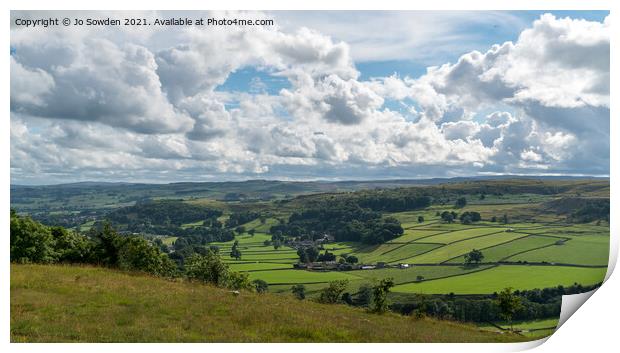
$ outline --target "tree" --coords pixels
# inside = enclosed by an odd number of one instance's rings
[[[255,234],[255,229],[250,229],[248,232],[249,235],[253,237]]]
[[[466,265],[473,264],[478,264],[483,260],[484,256],[480,250],[474,249],[468,253],[464,255],[464,262]]]
[[[417,221],[418,219],[418,223],[423,223],[424,221],[424,217],[420,215],[419,217],[418,215]]]
[[[305,286],[302,284],[297,284],[291,287],[292,292],[297,299],[301,300],[305,299]]]
[[[324,253],[319,255],[317,259],[318,261],[323,262],[335,261],[336,259],[336,255],[326,250],[325,251]]]
[[[372,307],[372,311],[378,313],[383,313],[387,311],[387,295],[389,291],[395,284],[392,278],[385,278],[380,281],[377,285],[373,286],[372,291],[373,294],[372,299],[373,306]]]
[[[477,222],[481,220],[481,216],[479,212],[471,211],[472,212],[468,211],[463,213],[459,216],[459,218],[463,224],[470,224],[474,222]]]
[[[254,289],[254,285],[249,279],[249,274],[239,272],[231,271],[227,273],[225,284],[227,288],[234,290],[250,290]]]
[[[231,249],[230,257],[233,258],[235,258],[237,260],[241,259],[242,255],[241,251],[239,250],[238,245],[239,244],[237,240],[236,239]]]
[[[453,212],[451,212],[445,211],[441,213],[441,218],[443,222],[447,223],[451,223],[454,221],[455,217],[455,213]]]
[[[95,243],[91,256],[91,261],[92,261],[98,264],[109,266],[118,266],[118,255],[122,240],[121,238],[112,227],[109,222],[106,222],[101,230],[93,230],[94,232],[93,238]]]
[[[366,283],[363,283],[359,288],[357,295],[357,301],[359,305],[368,307],[371,304],[373,295],[373,288],[370,284]]]
[[[206,255],[194,254],[187,258],[185,262],[186,276],[190,279],[196,280],[218,286],[225,286],[228,277],[229,267],[224,263],[222,261],[218,255],[210,251],[208,251]]]
[[[472,223],[472,218],[468,215],[464,215],[466,216],[461,217],[461,220],[462,224],[468,225]]]
[[[325,304],[332,304],[337,303],[340,299],[342,294],[346,289],[349,282],[348,280],[337,280],[328,283],[330,284],[327,287],[323,288],[319,296],[318,301]]]
[[[85,263],[89,261],[92,244],[85,236],[73,231],[69,231],[63,227],[56,226],[49,228],[54,239],[54,250],[58,255],[58,262],[75,263]]]
[[[504,224],[508,224],[509,222],[509,220],[507,214],[504,214],[502,217],[502,223]]]
[[[267,291],[268,289],[268,284],[266,281],[259,279],[255,279],[257,280],[252,281],[253,286],[257,293],[263,293]]]
[[[297,254],[299,257],[299,262],[302,263],[307,263],[309,262],[307,254],[304,248],[301,248],[297,249]]]
[[[346,258],[346,262],[350,264],[354,264],[359,262],[357,261],[359,261],[357,257],[353,255],[348,255]]]
[[[491,218],[491,222],[497,222],[497,218],[498,217],[494,216]]]
[[[466,206],[467,204],[467,199],[465,197],[461,197],[456,200],[455,207],[460,208],[462,208]]]
[[[296,251],[299,257],[301,263],[306,263],[315,262],[317,259],[319,255],[319,250],[314,247],[310,247],[306,248],[300,248]]]
[[[33,220],[29,217],[23,217],[18,215],[12,211],[10,222],[10,258],[12,262],[16,262],[27,263],[31,262],[36,263],[50,263],[55,262],[58,258],[59,254],[54,250],[55,244],[54,238],[49,228]]]
[[[513,293],[511,287],[507,287],[499,293],[497,298],[496,303],[500,310],[500,316],[505,320],[509,322],[511,330],[513,330],[512,319],[517,311],[522,308],[522,304],[520,298]]]
[[[416,277],[416,281],[419,282],[423,281],[425,277],[421,275],[417,275]]]
[[[235,230],[237,234],[241,234],[245,233],[246,229],[244,226],[237,226]]]
[[[125,270],[140,271],[161,276],[173,276],[176,271],[176,266],[168,256],[164,254],[156,247],[143,238],[136,236],[124,238],[120,241],[120,245],[118,249],[117,264],[120,269]]]

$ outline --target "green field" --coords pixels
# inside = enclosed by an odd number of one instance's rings
[[[608,262],[609,250],[609,236],[594,235],[590,236],[582,235],[584,236],[574,236],[561,245],[555,245],[541,249],[531,251],[508,258],[508,261],[519,261],[556,263],[606,266]]]
[[[450,232],[438,234],[430,237],[424,238],[424,242],[435,243],[439,243],[448,244],[472,238],[491,234],[496,233],[504,232],[506,228],[490,227],[484,227],[480,228],[472,227],[472,228]]]
[[[522,335],[533,338],[540,338],[548,336],[555,332],[559,319],[560,318],[551,318],[545,319],[523,321],[516,321],[512,323],[512,328],[517,331]],[[506,332],[506,330],[510,328],[511,324],[507,322],[500,321],[493,324],[500,326],[503,330],[500,329],[495,326],[487,324],[479,324],[478,326],[483,330],[493,332]]]
[[[604,279],[606,268],[586,268],[551,266],[519,266],[504,265],[466,275],[428,281],[398,285],[393,288],[393,292],[435,294],[453,293],[458,294],[481,294],[498,292],[507,287],[523,290],[539,288],[554,287],[560,285],[568,286],[577,283],[588,285],[599,283]]]
[[[288,283],[292,284],[299,283],[327,282],[337,280],[359,280],[358,276],[351,274],[353,272],[340,272],[334,271],[324,272],[300,270],[291,269],[289,270],[263,271],[255,272],[250,272],[250,277],[252,280],[257,279],[261,279],[269,283]]]
[[[179,238],[177,237],[169,236],[167,237],[162,237],[161,239],[163,244],[170,246],[174,244],[174,242]]]
[[[478,267],[446,266],[415,266],[405,269],[392,268],[386,269],[376,269],[372,270],[356,271],[354,275],[371,280],[378,280],[389,277],[393,278],[394,282],[398,284],[412,282],[416,281],[418,276],[422,276],[426,280],[466,274],[472,272],[481,270],[491,267],[482,265]]]
[[[484,257],[483,262],[495,262],[504,260],[510,257],[511,255],[545,246],[552,245],[558,241],[558,238],[547,237],[543,236],[529,236],[520,238],[510,242],[488,248],[483,251]],[[459,257],[449,261],[449,263],[463,263],[463,258]]]
[[[242,272],[253,271],[259,271],[281,269],[291,269],[292,265],[284,263],[278,263],[256,262],[236,262],[228,264],[230,269],[234,271]]]
[[[436,249],[430,252],[403,260],[404,262],[419,263],[440,263],[462,255],[474,249],[483,249],[507,242],[526,236],[524,234],[503,232],[501,233],[493,234],[453,243]]]
[[[411,229],[405,229],[403,235],[388,242],[389,243],[405,243],[413,241],[422,238],[426,238],[433,235],[441,233],[443,231],[431,230],[415,229],[409,228]]]
[[[396,262],[404,258],[417,255],[432,250],[442,245],[440,244],[411,243],[409,244],[384,244],[377,246],[372,246],[354,250],[352,253],[357,256],[362,263],[369,263],[384,262],[389,263]]]
[[[604,277],[605,268],[585,268],[561,266],[529,266],[525,263],[533,263],[589,265],[605,265],[607,260],[609,236],[608,227],[589,224],[578,225],[561,223],[519,222],[504,224],[483,221],[470,225],[441,223],[435,213],[442,208],[433,207],[425,211],[393,213],[389,215],[401,220],[406,229],[403,235],[386,243],[377,245],[366,245],[354,242],[337,242],[325,244],[325,249],[339,256],[355,255],[362,264],[373,264],[384,262],[389,264],[408,263],[414,265],[407,269],[392,268],[369,270],[320,272],[292,269],[298,258],[295,249],[284,246],[277,250],[263,242],[272,238],[266,231],[279,221],[275,218],[267,218],[264,225],[257,219],[244,225],[246,229],[254,229],[258,232],[253,236],[246,234],[235,236],[243,255],[239,261],[228,257],[234,241],[210,243],[219,247],[223,259],[233,270],[249,272],[251,279],[262,279],[271,284],[269,291],[289,293],[292,284],[304,282],[309,293],[316,293],[330,281],[340,279],[349,279],[349,291],[356,292],[360,285],[391,276],[398,286],[393,289],[396,293],[457,294],[477,294],[492,293],[509,286],[519,289],[542,288],[561,284],[570,285],[576,282],[585,285],[597,283]],[[483,252],[485,265],[474,267],[453,266],[463,263],[463,255],[473,249],[479,249]],[[471,205],[466,208],[486,213],[495,208],[502,212],[521,205],[512,203],[507,205]],[[500,261],[512,262],[516,265],[494,267],[493,263]],[[425,216],[425,222],[417,223],[418,214]],[[416,266],[416,264],[434,264],[435,266]],[[444,262],[452,266],[441,266]],[[555,245],[567,239],[562,245]]]

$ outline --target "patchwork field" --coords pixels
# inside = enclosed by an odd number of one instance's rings
[[[269,283],[271,292],[290,292],[291,285],[300,283],[306,285],[308,293],[313,293],[328,285],[329,281],[344,279],[349,281],[349,291],[356,292],[361,285],[391,276],[397,285],[392,291],[400,293],[454,294],[482,294],[495,292],[509,286],[518,289],[530,289],[577,283],[588,285],[600,282],[604,277],[609,249],[609,229],[607,225],[523,222],[505,224],[483,221],[470,225],[440,222],[436,207],[422,212],[405,212],[388,214],[402,221],[405,232],[402,236],[380,245],[368,245],[352,242],[335,242],[326,244],[321,252],[328,251],[339,257],[353,255],[363,264],[372,265],[381,262],[394,265],[404,263],[412,265],[408,269],[390,268],[367,270],[318,272],[294,269],[292,265],[299,260],[295,249],[285,246],[276,249],[271,245],[265,245],[265,241],[271,240],[271,235],[267,233],[270,227],[279,221],[274,218],[267,218],[263,223],[257,219],[244,225],[246,230],[253,229],[257,232],[253,236],[246,234],[235,236],[243,256],[237,260],[229,256],[234,241],[209,244],[219,247],[222,257],[234,271],[249,272],[251,279],[261,279]],[[464,255],[474,249],[481,250],[484,256],[482,264],[475,266],[463,266]],[[502,213],[520,204],[504,205],[468,205],[468,210],[483,211],[498,206]],[[424,216],[424,222],[418,222],[418,216]],[[499,262],[512,264],[499,266]]]

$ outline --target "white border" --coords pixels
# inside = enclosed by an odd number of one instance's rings
[[[182,349],[186,351],[245,351],[249,350],[261,352],[310,352],[338,350],[353,350],[360,352],[388,349],[390,353],[418,351],[425,352],[478,352],[517,351],[539,346],[536,351],[546,352],[599,351],[612,351],[617,346],[618,300],[620,281],[617,274],[611,276],[618,254],[618,227],[614,215],[618,214],[618,198],[612,197],[611,208],[612,221],[611,226],[612,239],[610,253],[610,266],[607,274],[608,280],[576,314],[541,346],[544,340],[522,344],[389,344],[355,345],[345,344],[264,344],[251,346],[243,344],[151,344],[147,345],[115,344],[113,349],[117,351],[134,351],[138,349],[147,349],[153,352],[168,352],[172,349]],[[204,3],[186,0],[154,0],[132,4],[126,1],[113,0],[81,2],[74,0],[57,0],[52,2],[40,0],[25,0],[9,4],[1,16],[5,30],[2,34],[4,47],[7,52],[9,47],[9,34],[10,9],[28,10],[43,9],[123,10],[178,9],[195,9],[300,10],[305,9],[328,10],[365,10],[374,9],[419,10],[612,10],[612,28],[617,28],[615,24],[619,1],[603,0],[586,1],[540,0],[505,1],[489,0],[437,0],[420,2],[391,0],[359,0],[354,3],[337,3],[333,0],[313,0],[303,4],[288,0],[232,0]],[[4,207],[0,212],[0,229],[4,229],[3,235],[4,243],[0,248],[4,266],[0,266],[1,290],[1,344],[4,352],[20,351],[27,352],[44,350],[48,352],[108,352],[112,346],[101,344],[8,344],[10,335],[9,296],[9,237],[7,231],[9,227],[10,141],[9,101],[10,73],[9,55],[4,54],[1,60],[5,78],[1,89],[2,105],[4,116],[0,141],[2,161],[5,166],[0,174],[2,186],[1,193]],[[610,174],[612,178],[618,174],[619,165],[614,151],[618,151],[618,121],[611,119],[611,136]],[[612,33],[611,90],[612,98],[618,90],[618,47],[614,40],[616,36]],[[615,104],[613,104],[610,117],[615,117]],[[612,185],[611,194],[617,193]]]

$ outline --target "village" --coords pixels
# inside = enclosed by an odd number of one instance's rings
[[[406,263],[392,264],[388,264],[385,262],[378,262],[374,264],[357,263],[357,258],[352,261],[348,261],[342,256],[337,262],[334,255],[334,260],[320,261],[321,260],[306,262],[299,262],[292,265],[296,269],[302,269],[312,271],[341,271],[364,270],[368,270],[388,268],[393,268],[406,269],[411,267],[412,265]],[[324,244],[333,243],[335,239],[332,235],[327,234],[323,234],[323,236],[315,240],[306,239],[301,241],[299,237],[292,240],[288,240],[284,243],[290,247],[298,250],[302,249],[315,248],[319,250],[325,250]]]

